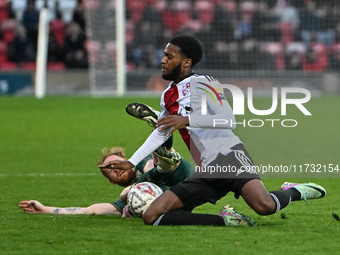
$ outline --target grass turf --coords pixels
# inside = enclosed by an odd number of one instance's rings
[[[37,100],[31,97],[0,97],[0,128],[0,154],[1,159],[0,184],[1,189],[0,198],[0,246],[1,254],[199,254],[284,254],[288,253],[301,254],[337,254],[340,247],[338,240],[340,223],[331,214],[340,215],[340,199],[337,193],[339,179],[333,178],[310,179],[274,178],[265,178],[264,182],[268,190],[277,190],[285,180],[318,182],[327,189],[327,196],[321,200],[295,202],[277,214],[263,217],[257,215],[240,199],[236,201],[230,193],[215,205],[207,204],[195,209],[195,212],[217,214],[224,205],[230,203],[238,210],[248,215],[260,225],[255,228],[201,227],[200,226],[164,227],[143,226],[141,219],[123,219],[118,216],[92,215],[28,215],[19,209],[18,204],[21,200],[38,199],[42,204],[62,207],[75,206],[87,206],[95,203],[116,201],[122,188],[111,185],[100,173],[95,164],[103,147],[121,146],[127,148],[126,153],[128,157],[142,144],[152,129],[145,124],[125,114],[124,106],[131,102],[140,101],[159,109],[159,98],[104,98],[74,97],[48,97],[42,100]],[[277,124],[273,129],[267,122],[262,128],[237,127],[236,132],[245,143],[256,164],[339,164],[338,152],[339,96],[314,98],[304,106],[314,115],[307,117],[293,107],[288,108],[287,117],[279,115],[279,110],[267,118],[286,119],[296,119],[300,123],[294,128],[284,128]],[[176,132],[175,147],[187,159],[189,154],[179,135]],[[270,99],[255,99],[255,108],[265,109],[270,107]],[[260,119],[247,113],[245,119]]]

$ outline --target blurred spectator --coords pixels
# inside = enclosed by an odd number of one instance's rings
[[[164,0],[161,0],[157,1],[153,1],[153,3],[149,3],[146,7],[143,12],[142,18],[142,22],[149,22],[150,26],[151,34],[149,35],[152,39],[154,44],[157,49],[163,48],[164,44],[164,39],[163,35],[164,29],[162,22],[162,13],[166,6],[165,7],[166,2]]]
[[[285,55],[285,66],[286,70],[302,70],[303,68],[302,57],[300,53],[296,51],[292,51],[294,52],[290,52]]]
[[[64,42],[65,33],[66,25],[63,20],[62,17],[62,13],[60,10],[58,1],[56,1],[54,10],[55,12],[55,17],[50,23],[49,39],[48,44],[48,62],[62,62],[63,60],[62,53],[62,49]]]
[[[152,23],[148,21],[142,21],[137,27],[136,25],[135,35],[133,55],[136,67],[140,67],[143,66],[144,68],[153,66],[152,65],[152,59],[150,55],[154,52],[155,48],[154,47],[154,41],[151,35],[153,31],[152,30]]]
[[[63,41],[62,40],[61,44],[58,42],[52,30],[51,29],[49,33],[48,46],[48,62],[61,62],[63,61],[62,52]]]
[[[170,1],[168,0],[167,2],[167,6],[168,8],[164,10],[162,18],[163,18],[163,24],[165,28],[170,30],[172,34],[173,35],[174,35],[192,19],[191,12],[192,8],[190,2],[188,1],[182,1],[178,0],[174,1]]]
[[[267,2],[262,0],[258,4],[255,12],[253,16],[252,25],[252,33],[254,38],[260,41],[273,41],[277,42],[281,40],[280,21],[280,17],[276,13],[274,6],[271,4],[269,9]]]
[[[240,45],[238,53],[238,62],[237,69],[246,70],[253,70],[257,69],[257,61],[259,57],[260,53],[259,54],[258,48],[255,41],[253,39],[249,39],[242,42]]]
[[[15,35],[12,45],[13,45],[12,51],[13,49],[12,55],[10,58],[15,62],[19,64],[21,64],[24,62],[35,62],[36,56],[36,52],[32,43],[26,32],[25,26],[18,22],[16,26]]]
[[[248,13],[241,12],[240,17],[241,15],[240,20],[238,20],[236,29],[235,34],[235,38],[239,40],[243,40],[251,37],[252,31],[252,24],[251,15],[247,14]]]
[[[213,46],[207,54],[206,59],[206,67],[210,69],[232,69],[231,65],[229,47],[228,43],[221,41],[218,41],[214,42]]]
[[[16,14],[14,10],[13,9],[13,5],[12,1],[9,1],[8,4],[7,8],[8,14],[8,19],[16,19]]]
[[[286,45],[285,55],[284,58],[285,62],[285,66],[287,70],[302,70],[303,68],[303,63],[302,61],[307,49],[305,44],[301,42],[291,42]]]
[[[5,21],[8,17],[8,2],[5,0],[0,0],[0,24],[4,19]]]
[[[336,5],[328,5],[325,3],[323,3],[323,8],[324,12],[322,18],[322,33],[321,38],[326,44],[330,46],[334,43],[336,32],[336,28],[337,26],[340,22],[340,14],[339,7],[336,3]]]
[[[330,55],[329,54],[330,70],[339,71],[340,71],[340,43],[334,45],[333,49]]]
[[[232,21],[232,16],[228,9],[228,7],[227,3],[222,1],[216,4],[215,7],[213,15],[213,20],[211,24],[211,32],[210,43],[213,43],[215,41],[220,41],[229,42],[234,41],[234,29]]]
[[[56,12],[55,18],[50,22],[50,32],[56,42],[59,46],[62,46],[64,42],[65,33],[66,25],[63,20],[61,14],[61,12],[57,11]]]
[[[85,33],[85,13],[83,5],[82,0],[77,0],[77,4],[73,12],[72,21],[80,25],[81,30]]]
[[[140,68],[146,68],[151,67],[155,68],[160,66],[160,62],[163,56],[164,40],[163,33],[162,18],[161,11],[163,11],[165,7],[165,2],[163,1],[148,3],[144,9],[141,20],[139,24],[135,26],[133,46],[133,61],[135,65]]]
[[[316,11],[315,3],[312,1],[307,2],[307,7],[303,8],[299,13],[300,19],[300,24],[301,36],[304,43],[309,47],[310,44],[313,38],[314,37],[315,37],[317,41],[322,41],[322,35],[321,31],[322,27],[321,17],[317,16]]]
[[[280,17],[280,22],[283,23],[288,23],[291,25],[293,30],[298,29],[300,21],[299,20],[299,13],[298,9],[294,6],[292,5],[292,1],[294,0],[286,0],[285,3],[286,3],[285,6],[281,6],[278,10],[278,13]]]
[[[295,38],[297,38],[296,34],[298,33],[299,26],[300,22],[299,17],[299,13],[297,8],[291,4],[292,0],[286,0],[284,6],[282,6],[278,9],[278,13],[280,17],[280,24],[282,36],[282,42],[286,43],[294,41]]]
[[[290,1],[292,5],[292,6],[297,7],[295,8],[301,9],[305,8],[307,1],[305,0],[292,0]]]
[[[70,22],[66,30],[66,33],[64,43],[64,50],[65,54],[64,59],[65,66],[68,68],[88,68],[88,61],[86,51],[84,46],[85,42],[85,37],[83,33],[79,24],[74,22]]]
[[[322,71],[327,69],[327,60],[324,58],[326,57],[322,52],[318,52],[318,50],[314,49],[311,47],[309,48],[308,48],[305,55],[303,59],[303,70],[308,71]]]
[[[138,0],[127,0],[126,2],[127,10],[130,15],[131,20],[135,23],[133,24],[138,24],[140,21],[142,17],[144,8],[146,7],[147,3],[147,1],[146,0],[142,1]]]
[[[214,4],[212,1],[202,0],[197,0],[195,4],[195,11],[197,15],[199,21],[206,25],[210,25],[213,20]]]
[[[39,20],[39,13],[35,8],[35,0],[28,0],[27,3],[26,7],[23,14],[22,24],[25,26],[28,38],[30,39],[35,49],[36,49],[37,45],[38,28]]]

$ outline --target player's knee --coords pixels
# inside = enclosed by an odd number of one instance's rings
[[[261,200],[256,204],[255,208],[253,208],[255,212],[259,214],[260,215],[268,215],[273,214],[274,211],[275,213],[275,204],[273,200]]]
[[[144,222],[144,224],[149,225],[151,224],[157,219],[158,215],[156,214],[151,210],[149,210],[150,208],[148,209],[143,213],[142,218]]]

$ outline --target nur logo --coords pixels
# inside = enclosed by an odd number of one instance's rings
[[[197,82],[200,84],[208,88],[204,88],[198,87],[197,88],[206,92],[213,100],[216,106],[217,104],[217,103],[213,94],[215,94],[217,98],[220,103],[221,107],[222,106],[222,102],[220,97],[216,90],[211,86],[207,84],[201,82]],[[201,99],[202,107],[202,115],[206,115],[207,113],[207,99],[206,94],[203,94]]]

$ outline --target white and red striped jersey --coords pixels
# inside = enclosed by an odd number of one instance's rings
[[[219,153],[226,155],[231,152],[230,148],[242,142],[232,131],[235,127],[236,121],[231,108],[225,97],[222,89],[217,89],[219,82],[211,76],[193,74],[177,84],[173,82],[166,88],[161,97],[161,113],[160,118],[170,115],[189,116],[189,127],[179,130],[184,141],[189,149],[193,159],[197,165],[207,165],[216,158]],[[160,131],[156,128],[146,141],[128,161],[135,165],[147,155],[155,150],[167,139],[166,134],[169,130]],[[224,120],[227,124],[220,126],[214,124],[214,120]],[[202,99],[204,97],[203,103],[206,103],[206,114],[202,116]]]

